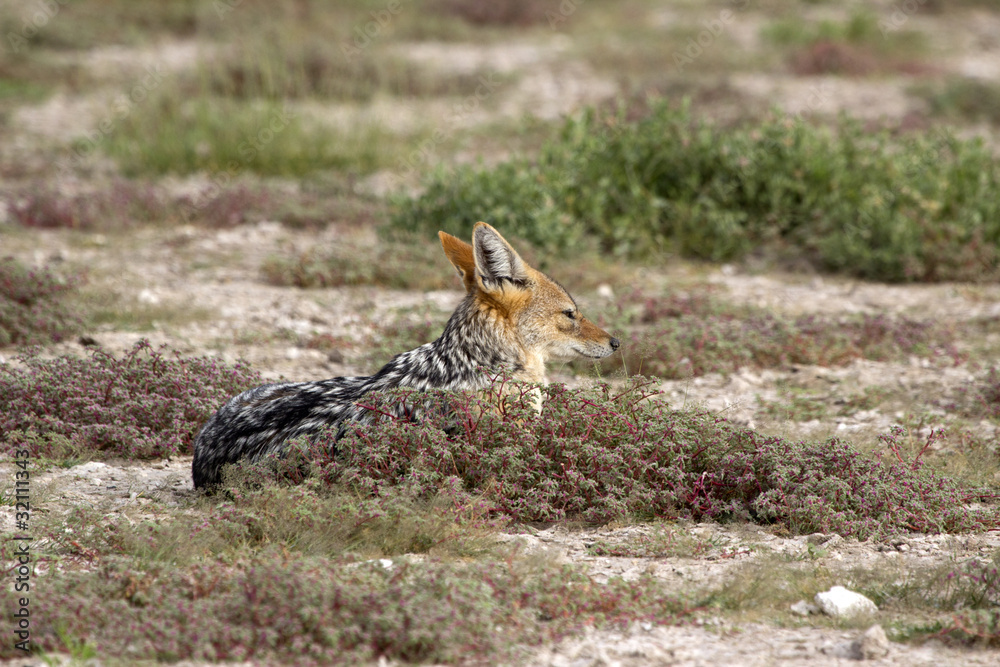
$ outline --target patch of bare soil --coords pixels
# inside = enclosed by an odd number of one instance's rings
[[[587,632],[581,637],[568,640],[555,647],[544,649],[528,664],[547,667],[556,667],[612,665],[626,667],[645,665],[669,665],[674,667],[770,667],[774,665],[805,667],[850,665],[862,660],[871,665],[897,665],[901,667],[931,667],[986,666],[996,664],[996,655],[985,652],[945,647],[934,641],[918,648],[890,643],[885,656],[865,659],[860,644],[864,630],[846,631],[817,628],[779,628],[769,625],[751,624],[730,628],[723,624],[709,627],[652,627],[636,624],[624,631],[610,632]]]
[[[834,76],[800,77],[789,75],[753,73],[732,76],[729,80],[730,85],[736,90],[751,98],[770,100],[774,104],[790,115],[835,115],[840,112],[849,111],[857,117],[875,119],[887,117],[902,118],[912,111],[921,110],[922,105],[906,94],[906,83],[880,80],[872,81],[847,79]]]

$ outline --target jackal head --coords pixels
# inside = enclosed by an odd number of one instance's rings
[[[579,356],[598,359],[611,355],[620,345],[619,341],[584,317],[580,312],[575,301],[563,287],[541,272],[529,267],[508,242],[492,227],[484,222],[475,224],[472,245],[443,232],[439,234],[445,253],[462,278],[468,294],[502,339],[522,352],[525,372],[520,379],[537,382],[545,382],[545,362],[551,358],[568,358]]]

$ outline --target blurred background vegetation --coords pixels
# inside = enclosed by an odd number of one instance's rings
[[[352,0],[243,0],[132,2],[125,0],[0,3],[0,134],[0,190],[9,220],[22,226],[96,229],[187,222],[219,227],[274,218],[290,225],[360,224],[386,231],[461,231],[478,218],[499,224],[545,253],[599,252],[646,262],[676,256],[725,262],[747,259],[888,281],[997,280],[1000,221],[995,194],[1000,61],[1000,3],[990,0],[895,5],[883,2],[575,0]]]

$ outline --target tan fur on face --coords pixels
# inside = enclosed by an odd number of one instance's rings
[[[461,276],[468,293],[474,297],[478,309],[491,320],[500,336],[519,350],[522,367],[515,379],[542,383],[546,381],[545,363],[552,358],[580,356],[598,358],[610,355],[617,346],[617,340],[582,316],[568,292],[544,274],[526,265],[513,248],[494,228],[481,221],[474,227],[474,246],[443,232],[439,233],[444,251]]]

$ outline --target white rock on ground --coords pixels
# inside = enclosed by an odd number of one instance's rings
[[[822,612],[835,617],[850,617],[865,614],[874,614],[879,610],[874,602],[863,595],[849,590],[842,586],[833,586],[829,591],[817,593],[815,597],[815,602]]]

